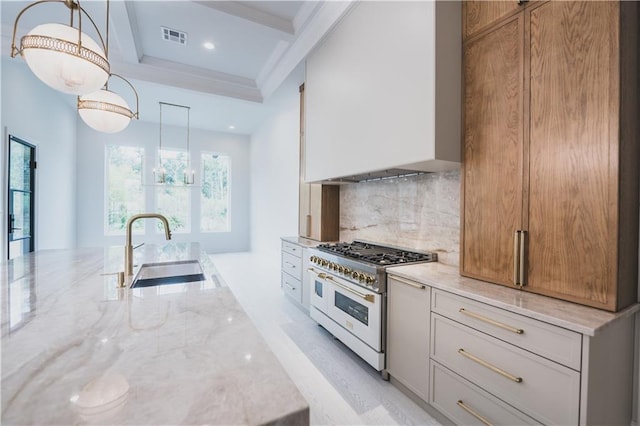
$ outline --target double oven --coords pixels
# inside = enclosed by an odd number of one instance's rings
[[[400,264],[431,261],[437,259],[434,253],[420,253],[392,247],[387,247],[358,241],[352,243],[322,244],[316,248],[310,250],[310,266],[308,270],[310,277],[310,315],[313,319],[346,345],[386,378],[385,362],[386,336],[386,267]]]

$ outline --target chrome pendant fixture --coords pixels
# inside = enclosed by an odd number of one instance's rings
[[[92,19],[81,6],[79,0],[42,0],[31,4],[22,10],[15,19],[11,48],[11,57],[21,54],[31,71],[43,82],[54,89],[65,93],[79,95],[93,92],[101,88],[106,82],[110,73],[110,67],[107,57],[107,48],[97,27]],[[20,39],[20,45],[16,48],[16,34],[19,21],[22,15],[31,8],[37,5],[49,2],[63,3],[70,11],[70,25],[51,23],[38,25]],[[82,19],[83,15],[90,21],[97,33],[100,43],[98,43],[82,31]],[[74,13],[78,14],[78,28],[73,27]]]

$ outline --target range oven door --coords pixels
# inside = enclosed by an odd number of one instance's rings
[[[381,352],[382,314],[382,295],[352,284],[341,278],[327,274],[325,282],[329,281],[331,290],[327,295],[327,315],[333,320],[375,350]]]
[[[310,296],[310,305],[322,312],[328,315],[328,294],[330,290],[330,285],[327,281],[325,273],[318,272],[313,268],[309,268],[308,271],[310,275],[310,283],[311,287],[309,292]]]

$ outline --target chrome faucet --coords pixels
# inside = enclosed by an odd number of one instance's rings
[[[157,218],[164,224],[165,235],[167,240],[171,240],[171,233],[168,221],[165,216],[155,213],[143,213],[131,216],[128,220],[126,226],[125,261],[124,259],[125,276],[133,275],[133,251],[134,247],[132,245],[132,223],[139,219],[150,218]]]

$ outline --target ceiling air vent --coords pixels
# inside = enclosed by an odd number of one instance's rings
[[[164,27],[161,27],[162,32],[162,36],[164,40],[177,43],[183,45],[187,45],[187,33],[181,31],[168,28]]]

